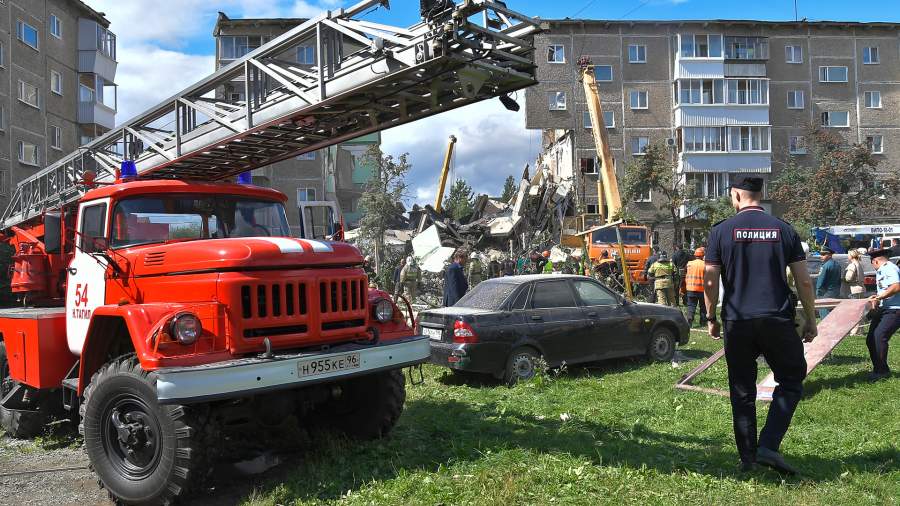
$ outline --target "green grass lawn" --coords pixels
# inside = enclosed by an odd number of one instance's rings
[[[390,438],[363,445],[336,438],[322,441],[278,481],[261,487],[247,500],[251,504],[569,504],[898,504],[900,497],[900,377],[872,384],[864,379],[870,367],[863,337],[850,337],[807,379],[805,395],[781,450],[804,472],[805,477],[784,479],[769,470],[742,476],[736,472],[737,459],[727,398],[674,390],[672,385],[699,362],[695,360],[677,367],[634,360],[578,367],[510,389],[491,383],[463,383],[438,367],[425,367],[426,383],[409,387],[405,412]],[[699,360],[722,346],[696,332],[684,353]],[[708,371],[699,385],[726,388],[724,363]],[[894,370],[900,370],[900,353],[896,342],[890,357]],[[759,407],[760,427],[767,407]]]

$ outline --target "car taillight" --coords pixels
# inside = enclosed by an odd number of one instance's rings
[[[864,284],[867,285],[874,285],[876,284],[876,280],[875,276],[865,276],[864,280]]]
[[[472,327],[468,324],[462,321],[457,321],[454,323],[453,340],[454,343],[460,343],[469,344],[478,342],[477,336]]]

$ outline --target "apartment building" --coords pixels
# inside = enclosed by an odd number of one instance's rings
[[[0,0],[0,203],[4,208],[16,183],[71,152],[81,145],[106,132],[114,126],[117,103],[115,79],[116,67],[116,37],[109,29],[110,22],[101,14],[79,0],[34,0],[24,1]]]
[[[380,133],[374,133],[331,147],[308,153],[255,170],[252,174],[254,183],[260,185],[277,189],[289,196],[286,205],[289,223],[294,233],[300,233],[299,201],[320,200],[332,200],[339,204],[347,228],[355,227],[361,217],[358,204],[366,183],[374,174],[372,167],[366,163],[365,156],[371,146],[380,144]],[[262,45],[306,21],[298,18],[256,19],[232,19],[220,11],[213,34],[216,39],[216,69],[228,65]],[[309,71],[314,69],[317,60],[315,40],[310,40],[308,45],[300,45],[285,52],[279,59],[294,63],[298,68]],[[245,85],[242,79],[217,90],[217,98],[231,104],[244,102],[245,96]],[[352,42],[344,41],[343,50],[352,50]]]
[[[527,128],[543,130],[544,150],[540,162],[561,179],[571,178],[584,212],[596,212],[598,160],[591,134],[591,123],[579,77],[578,59],[584,55],[593,62],[613,154],[620,178],[626,165],[640,155],[649,143],[663,142],[669,147],[679,174],[698,197],[714,198],[726,194],[729,183],[751,173],[766,180],[765,206],[779,214],[779,203],[769,200],[768,185],[791,156],[803,166],[811,162],[804,137],[810,125],[820,125],[838,132],[849,143],[868,143],[884,169],[900,166],[900,25],[885,23],[723,21],[638,21],[562,20],[549,22],[550,30],[538,36],[536,61],[540,83],[526,92]],[[641,218],[652,222],[660,196],[651,194],[630,205]],[[900,208],[892,201],[879,219],[898,219]],[[689,223],[682,241],[690,243],[697,233]],[[692,206],[684,206],[681,216],[699,219]],[[672,236],[661,225],[656,234]]]

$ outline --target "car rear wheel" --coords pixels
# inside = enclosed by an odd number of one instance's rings
[[[650,359],[655,361],[666,362],[671,361],[674,356],[675,350],[675,339],[671,330],[664,327],[654,330],[650,341],[647,354]]]
[[[520,381],[526,381],[534,377],[538,369],[540,356],[535,349],[528,348],[518,348],[511,353],[508,359],[504,379],[507,384],[512,385]]]

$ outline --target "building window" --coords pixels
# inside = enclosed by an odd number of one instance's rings
[[[311,151],[297,156],[296,157],[297,160],[306,161],[311,161],[316,159],[316,151]]]
[[[19,20],[17,22],[17,37],[19,40],[37,50],[39,42],[39,33],[36,28],[23,21]]]
[[[873,108],[878,109],[882,108],[881,94],[880,91],[867,91],[864,93],[865,107],[868,108]]]
[[[681,58],[721,58],[722,54],[722,39],[721,35],[713,34],[680,34]]]
[[[79,102],[86,103],[90,103],[94,102],[94,90],[91,88],[83,84],[79,84]]]
[[[643,136],[637,137],[631,137],[631,151],[632,155],[644,155],[649,146],[649,137]]]
[[[804,94],[804,90],[789,90],[787,93],[787,107],[790,109],[802,109],[805,107]]]
[[[629,63],[646,63],[647,59],[647,49],[645,45],[628,45],[629,57]]]
[[[297,47],[297,63],[307,65],[316,65],[316,60],[315,47],[311,46],[301,46],[303,45]]]
[[[648,91],[630,91],[630,106],[632,110],[639,109],[648,109]]]
[[[62,150],[61,137],[61,128],[57,126],[52,125],[49,127],[50,133],[50,142],[51,148],[58,150]]]
[[[0,41],[0,67],[5,67],[6,65],[6,47],[4,43]]]
[[[593,157],[587,158],[582,157],[579,161],[582,174],[597,174],[599,169],[600,164],[597,158]]]
[[[724,80],[706,80],[688,79],[679,81],[678,85],[680,89],[679,100],[679,104],[719,104],[724,103]]]
[[[720,172],[705,173],[701,172],[685,174],[685,182],[690,197],[695,198],[717,198],[727,195],[729,190],[729,174]]]
[[[789,136],[789,153],[791,154],[802,155],[807,153],[805,137],[801,136]]]
[[[297,188],[297,199],[299,202],[314,201],[316,200],[316,188]]]
[[[594,65],[594,71],[595,79],[598,81],[608,82],[613,80],[613,73],[612,66],[608,65]]]
[[[725,37],[725,59],[732,59],[757,60],[765,60],[769,58],[768,41],[765,37],[730,37]]]
[[[863,64],[879,64],[880,62],[879,47],[863,47]]]
[[[683,150],[686,152],[722,152],[726,151],[726,131],[725,127],[687,127],[683,129]]]
[[[97,29],[96,33],[97,39],[97,50],[114,61],[116,58],[116,36],[109,30],[97,24]]]
[[[5,131],[7,126],[6,117],[6,110],[4,106],[0,105],[0,131]]]
[[[60,19],[54,15],[50,15],[49,17],[50,33],[55,37],[61,39],[62,37],[62,25]]]
[[[37,166],[39,163],[38,150],[37,145],[23,141],[18,141],[18,160],[23,164]]]
[[[802,55],[802,46],[785,46],[785,59],[786,63],[791,64],[799,64],[803,62]]]
[[[51,91],[56,94],[61,95],[63,94],[62,80],[62,76],[58,71],[50,70],[51,84]]]
[[[764,105],[768,104],[768,81],[761,79],[726,79],[727,87],[727,103],[731,104],[750,105]]]
[[[549,92],[549,109],[552,110],[558,110],[556,111],[566,110],[566,92]]]
[[[614,112],[610,111],[603,111],[604,122],[607,129],[611,129],[615,127],[614,116],[615,118]],[[592,123],[589,111],[583,111],[583,120],[584,128],[588,129],[592,129]]]
[[[649,188],[644,192],[640,193],[634,200],[634,202],[643,203],[652,202],[652,192]]]
[[[548,54],[547,59],[548,63],[566,63],[565,54],[565,50],[564,45],[558,44],[552,44],[548,46]]]
[[[242,102],[244,101],[244,93],[242,92],[233,92],[229,93],[229,103],[233,103]]]
[[[38,108],[40,107],[39,89],[33,85],[20,80],[18,90],[18,99],[23,102],[33,107]]]
[[[599,208],[598,204],[586,204],[585,209],[586,207],[586,214],[599,214]]]
[[[827,111],[822,113],[821,117],[822,125],[825,127],[849,127],[849,111]]]
[[[866,143],[871,153],[876,154],[883,154],[883,136],[881,135],[866,136]]]
[[[268,37],[258,36],[220,36],[219,41],[220,52],[219,59],[238,59],[248,54],[268,41]]]
[[[729,151],[734,152],[769,152],[770,131],[769,127],[728,127],[729,147]]]
[[[819,69],[819,76],[820,82],[848,82],[848,68],[845,66],[821,66]]]

